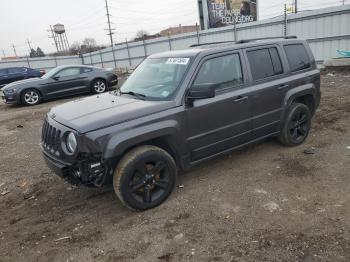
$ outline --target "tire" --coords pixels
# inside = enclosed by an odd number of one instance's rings
[[[294,103],[289,106],[286,117],[284,122],[283,127],[279,136],[278,139],[283,145],[290,146],[296,146],[302,144],[308,136],[311,126],[311,118],[312,118],[310,110],[306,105],[299,103]]]
[[[105,92],[109,90],[108,89],[106,81],[102,79],[97,79],[92,82],[92,92],[95,94],[100,94]]]
[[[177,170],[175,162],[171,155],[162,149],[155,146],[148,145],[138,147],[132,150],[125,155],[118,164],[113,177],[113,185],[116,194],[123,204],[130,209],[138,211],[144,210],[156,207],[166,200],[173,190],[176,182]]]
[[[21,95],[21,101],[23,105],[29,106],[33,106],[39,104],[41,101],[41,95],[39,91],[35,89],[26,89],[28,90],[24,90]]]

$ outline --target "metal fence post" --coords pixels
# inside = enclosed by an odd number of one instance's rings
[[[130,53],[129,47],[127,39],[126,40],[126,46],[128,57],[129,65],[131,68],[132,64]]]
[[[198,46],[200,43],[200,37],[198,27],[198,23],[196,23],[196,27],[197,41]]]
[[[172,46],[171,41],[170,32],[168,32],[168,38],[169,50],[171,51],[172,50]]]
[[[104,67],[104,65],[101,51],[99,51],[100,58],[103,69]]]
[[[89,53],[90,57],[90,62],[92,66],[93,64],[92,57],[92,53],[91,52]]]
[[[147,56],[147,52],[145,40],[143,35],[143,40],[141,41],[143,41],[144,55],[146,58]]]
[[[82,65],[85,65],[84,56],[83,54],[79,53],[79,57],[80,56],[82,61]]]
[[[234,41],[237,42],[238,40],[237,33],[237,29],[236,16],[234,16],[234,23],[233,21],[234,25]]]
[[[27,63],[29,68],[30,68],[30,64],[29,59],[27,54],[26,59],[27,57]]]
[[[288,5],[284,4],[284,26],[283,24],[284,28],[284,37],[288,36],[287,35],[287,6]]]
[[[114,64],[115,68],[117,68],[116,57],[115,58],[114,48],[114,44],[112,44],[111,48],[112,46],[112,52]]]

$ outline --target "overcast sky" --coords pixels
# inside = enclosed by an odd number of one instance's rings
[[[94,37],[98,44],[108,44],[109,40],[104,29],[107,28],[106,19],[105,0],[0,0],[0,56],[3,56],[3,50],[8,57],[14,55],[11,45],[15,44],[18,55],[25,55],[28,51],[28,46],[25,42],[27,37],[35,49],[38,45],[47,53],[55,50],[52,40],[48,38],[47,30],[51,24],[61,23],[65,25],[69,43],[80,41],[86,37]],[[142,29],[151,33],[155,33],[170,26],[195,24],[198,20],[197,0],[154,0],[150,1],[140,0],[108,0],[111,14],[111,20],[115,29],[114,41],[118,42],[133,38],[137,30]],[[259,12],[260,19],[277,16],[282,13],[284,3],[292,4],[292,0],[258,0]],[[313,9],[342,4],[342,0],[299,0],[299,9]],[[346,0],[345,3],[350,3],[350,0]]]

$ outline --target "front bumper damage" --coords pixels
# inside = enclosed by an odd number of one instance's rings
[[[64,162],[49,154],[43,149],[43,155],[48,167],[56,174],[68,182],[73,185],[84,185],[91,186],[100,187],[108,183],[109,179],[111,176],[109,165],[108,163],[103,161],[98,155],[90,155],[86,154],[82,155],[76,163],[71,164]]]

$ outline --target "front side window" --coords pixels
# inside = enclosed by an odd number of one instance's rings
[[[203,63],[199,71],[194,83],[193,88],[197,89],[201,87],[199,86],[211,84],[214,85],[216,90],[234,87],[243,84],[243,77],[240,58],[238,54],[233,54],[210,59]]]
[[[290,45],[285,45],[284,47],[287,57],[290,67],[291,71],[294,72],[305,69],[309,68],[311,66],[310,59],[310,58],[303,44],[292,44]]]
[[[283,69],[282,65],[277,49],[273,47],[274,48],[269,48],[247,51],[247,54],[252,74],[254,80],[259,80],[263,79],[283,73]]]
[[[181,82],[190,63],[190,58],[148,58],[141,63],[122,86],[120,89],[121,93],[129,93],[139,94],[147,100],[166,100],[176,92]]]
[[[63,77],[72,76],[79,75],[80,73],[80,68],[76,67],[72,68],[70,68],[64,69],[55,75],[55,76],[59,77]]]

